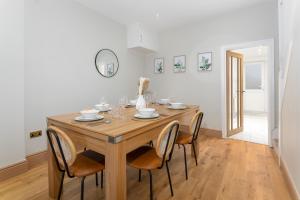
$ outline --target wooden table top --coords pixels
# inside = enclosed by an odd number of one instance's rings
[[[91,122],[82,122],[74,121],[75,117],[80,116],[80,113],[71,113],[62,115],[47,117],[48,121],[55,122],[63,125],[67,127],[72,127],[82,129],[103,135],[111,137],[116,137],[128,133],[142,129],[146,127],[152,128],[151,124],[152,125],[156,125],[164,123],[171,120],[179,115],[189,112],[199,108],[198,106],[192,105],[187,106],[187,108],[182,110],[175,110],[167,108],[167,106],[163,105],[154,105],[154,104],[149,107],[155,108],[160,115],[160,117],[155,119],[138,119],[134,118],[134,114],[137,112],[135,107],[129,108],[124,108],[122,111],[122,118],[115,118],[109,113],[105,112],[100,114],[104,116],[104,120],[102,120]],[[103,122],[106,120],[111,120],[111,123],[107,124]]]

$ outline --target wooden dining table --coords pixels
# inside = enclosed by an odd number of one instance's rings
[[[90,149],[105,155],[105,199],[110,200],[123,200],[127,199],[127,188],[126,184],[127,180],[126,169],[126,154],[151,141],[155,141],[163,127],[173,120],[179,120],[180,125],[189,125],[192,117],[199,109],[199,107],[194,105],[188,105],[186,109],[178,110],[169,109],[167,105],[160,105],[154,104],[150,106],[155,108],[160,115],[158,118],[152,119],[138,119],[133,117],[136,112],[136,108],[124,108],[120,109],[120,116],[116,117],[109,112],[100,114],[104,116],[103,120],[91,122],[78,122],[73,119],[81,114],[77,113],[72,113],[48,117],[47,122],[48,126],[56,126],[65,132],[75,144],[77,151],[80,151],[85,148]],[[51,199],[56,199],[58,195],[60,177],[60,173],[57,167],[52,153],[48,144],[48,153],[49,157],[48,162],[49,190],[49,195]],[[198,156],[198,141],[196,147],[196,153]]]

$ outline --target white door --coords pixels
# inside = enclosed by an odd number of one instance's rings
[[[258,61],[254,62],[245,62],[244,65],[244,92],[245,90],[244,97],[244,108],[245,112],[254,112],[263,113],[267,112],[267,104],[266,100],[267,94],[265,81],[266,79],[266,72],[265,68],[266,65],[264,61]]]

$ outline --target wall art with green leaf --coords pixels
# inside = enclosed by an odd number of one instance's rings
[[[206,52],[204,53],[199,53],[198,56],[198,71],[211,71],[212,69],[212,52]]]

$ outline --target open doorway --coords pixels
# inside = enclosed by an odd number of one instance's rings
[[[222,74],[225,85],[223,93],[225,104],[223,104],[223,131],[223,137],[247,141],[267,145],[271,145],[271,132],[273,128],[274,112],[274,92],[274,74],[274,51],[273,46],[270,42],[256,42],[243,45],[239,45],[223,48],[223,53],[226,55],[224,59],[225,61],[224,65],[225,69]]]

